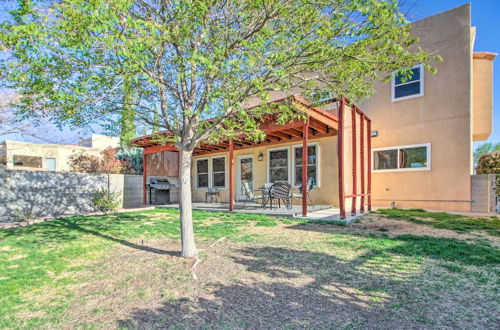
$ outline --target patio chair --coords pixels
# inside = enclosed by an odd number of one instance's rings
[[[251,201],[255,201],[258,199],[263,199],[263,196],[261,195],[255,195],[254,193],[247,182],[242,182],[242,188],[241,186],[242,192],[242,193],[245,197],[245,202],[244,200],[243,208],[245,208],[247,202]]]
[[[262,185],[260,189],[262,197],[261,207],[264,208],[265,208],[270,199],[270,190],[273,185],[273,183],[267,183],[263,185]]]
[[[208,188],[208,189],[205,194],[206,196],[206,203],[208,203],[208,199],[210,196],[210,203],[213,203],[214,199],[214,197],[217,197],[217,202],[219,202],[220,193],[218,189],[215,187],[211,187],[213,188]]]
[[[310,205],[313,207],[315,206],[310,197],[309,191],[313,189],[314,185],[314,179],[312,178],[308,178],[307,183],[306,190],[306,194],[308,201],[308,205]],[[298,188],[299,192],[293,197],[302,198],[303,191],[302,186],[299,186]]]
[[[287,182],[278,182],[273,184],[269,190],[269,193],[270,207],[272,210],[273,199],[277,199],[278,203],[278,207],[281,207],[280,201],[283,200],[287,209],[291,209],[291,195],[290,191],[291,189],[291,185]]]

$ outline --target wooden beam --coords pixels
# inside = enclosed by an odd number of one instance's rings
[[[339,199],[340,219],[346,219],[345,206],[344,175],[344,115],[345,99],[346,98],[342,97],[339,108],[338,121],[338,136],[337,140],[338,166],[338,179],[339,195]]]
[[[364,213],[365,209],[364,210],[365,198],[365,169],[364,140],[364,134],[365,136],[364,127],[364,123],[365,119],[363,113],[361,113],[360,118],[360,173],[361,187],[360,208],[360,213]]]
[[[368,206],[368,211],[371,211],[371,176],[372,166],[371,164],[372,160],[371,139],[371,120],[367,118],[367,133],[366,131],[367,137],[367,184]]]
[[[295,137],[302,138],[302,133],[300,132],[295,131],[297,130],[287,129],[289,130],[285,130],[284,132],[291,135]]]
[[[234,148],[232,140],[231,139],[229,146],[229,210],[233,212],[234,206],[234,151],[233,153]]]
[[[291,139],[292,137],[292,135],[282,132],[276,131],[275,132],[269,133],[266,135],[270,135],[279,137],[285,139]]]
[[[303,126],[303,133],[302,146],[303,144],[302,153],[302,216],[307,216],[307,184],[308,150],[308,144],[309,122],[309,118]]]
[[[324,134],[328,134],[329,132],[328,127],[324,125],[322,125],[316,122],[312,121],[311,121],[309,125],[316,130]]]
[[[356,118],[357,114],[355,109],[356,108],[352,107],[351,116],[351,120],[352,126],[351,130],[352,136],[352,183],[352,193],[354,196],[353,198],[352,196],[351,215],[356,215],[356,205],[357,183],[357,159],[356,154],[357,150],[356,143]]]
[[[305,106],[297,102],[292,102],[296,107],[308,114],[309,117],[321,122],[329,126],[334,128],[338,127],[338,122],[330,116],[308,108]]]
[[[143,154],[143,204],[146,205],[147,205],[147,190],[146,186],[147,182],[147,155],[144,151]]]
[[[266,138],[272,139],[276,141],[281,141],[282,139],[281,137],[273,135],[274,134],[268,134],[267,133]]]
[[[300,129],[303,125],[303,121],[299,120],[296,120],[292,122],[287,124],[281,125],[274,123],[266,123],[261,125],[259,128],[265,132],[270,132],[281,131],[294,128],[298,128]]]
[[[172,145],[158,145],[154,146],[146,147],[143,152],[143,154],[152,154],[161,152],[166,151],[179,151],[177,150],[179,149]]]

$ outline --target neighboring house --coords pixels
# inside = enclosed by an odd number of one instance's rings
[[[4,166],[9,169],[18,169],[39,170],[56,171],[61,172],[70,171],[68,163],[70,155],[80,153],[84,153],[96,156],[100,156],[101,152],[108,147],[119,147],[119,138],[106,136],[97,134],[93,134],[89,139],[82,139],[78,145],[54,144],[45,144],[5,140],[0,146]]]
[[[265,141],[256,145],[250,141],[223,141],[215,145],[200,145],[195,151],[192,180],[194,201],[204,201],[207,189],[213,187],[219,188],[221,201],[243,200],[242,185],[246,183],[254,189],[268,182],[286,181],[295,186],[302,184],[302,163],[306,160],[308,177],[313,179],[315,187],[309,195],[316,204],[325,204],[349,209],[349,204],[355,195],[357,208],[361,208],[360,199],[377,206],[395,206],[457,211],[471,211],[473,199],[471,186],[473,142],[488,139],[492,129],[492,65],[496,54],[485,52],[473,53],[475,30],[470,24],[470,5],[465,5],[413,23],[414,33],[420,40],[420,46],[431,53],[441,55],[445,61],[436,64],[437,74],[425,73],[421,65],[414,66],[411,80],[405,81],[394,75],[391,82],[381,82],[376,85],[376,93],[358,107],[346,107],[340,113],[341,101],[335,100],[319,109],[298,97],[286,98],[287,102],[294,104],[309,115],[309,126],[296,122],[280,126],[271,122],[262,123],[267,135]],[[152,138],[153,134],[132,140],[145,149],[145,177],[159,175],[158,168],[169,168],[171,177],[177,175],[178,162],[174,156],[166,157],[170,160],[161,164],[161,154],[176,154],[173,145],[158,146]],[[284,102],[285,93],[273,93],[271,98],[276,102]],[[302,157],[303,145],[306,141],[308,146],[307,158]],[[356,113],[353,127],[352,113]],[[153,158],[156,166],[149,166]]]

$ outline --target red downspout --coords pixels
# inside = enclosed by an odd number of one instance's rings
[[[360,168],[361,174],[360,178],[361,182],[361,193],[360,212],[364,214],[365,208],[364,206],[365,202],[365,170],[364,141],[364,127],[365,115],[362,113],[360,116]]]
[[[340,103],[338,117],[338,134],[337,145],[338,167],[338,178],[339,196],[339,200],[340,218],[344,220],[346,216],[345,211],[345,201],[344,194],[345,196],[344,185],[344,152],[343,148],[344,142],[344,113],[345,99],[346,98],[342,97]]]
[[[302,216],[307,216],[307,195],[308,191],[307,186],[307,178],[308,156],[308,141],[309,121],[309,117],[306,122],[303,126],[302,135],[303,133],[303,137],[302,160]]]
[[[356,106],[352,104],[352,116],[351,120],[352,124],[352,186],[352,193],[353,197],[352,198],[351,215],[356,215],[356,205],[357,183],[357,169],[356,150],[357,152],[356,143]]]

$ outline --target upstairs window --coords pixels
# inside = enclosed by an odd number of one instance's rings
[[[430,144],[422,144],[420,145],[414,145],[377,149],[373,150],[373,171],[400,171],[423,170],[430,170]]]
[[[422,65],[417,65],[411,69],[411,73],[408,75],[398,72],[393,72],[392,87],[392,101],[395,101],[422,96],[424,95],[424,73]]]

